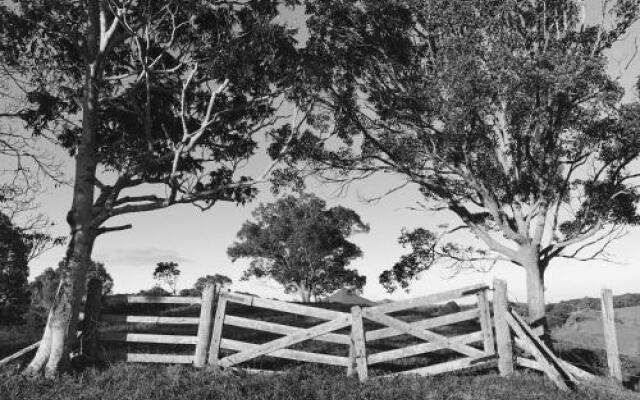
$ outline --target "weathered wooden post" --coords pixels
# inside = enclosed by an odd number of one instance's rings
[[[610,289],[603,288],[601,296],[602,314],[603,327],[609,373],[610,377],[622,382],[622,372],[616,333],[615,320],[615,314],[613,304],[613,299],[612,290]]]
[[[358,305],[351,308],[352,319],[351,338],[352,355],[350,353],[350,361],[353,357],[355,364],[359,379],[362,383],[368,379],[368,374],[365,343],[365,335],[363,323],[362,310]]]
[[[210,341],[212,322],[212,311],[215,292],[215,285],[209,284],[204,289],[202,293],[202,298],[199,321],[198,328],[196,350],[195,348],[194,365],[196,367],[202,367],[206,364],[207,358],[207,352]]]
[[[490,310],[490,306],[488,298],[488,289],[485,289],[477,293],[477,297],[479,312],[479,319],[483,335],[483,345],[485,354],[489,356],[495,354],[495,341],[493,333],[493,329]]]
[[[85,305],[84,318],[82,325],[83,329],[83,346],[84,354],[92,359],[97,359],[99,346],[98,341],[99,322],[101,315],[101,310],[102,290],[103,284],[101,280],[93,277],[88,283],[86,301]]]
[[[513,374],[514,370],[514,357],[511,331],[506,318],[509,311],[507,291],[507,285],[505,281],[496,279],[493,283],[494,291],[493,301],[495,329],[498,355],[498,365],[501,376],[507,376]]]
[[[222,338],[222,334],[226,310],[227,298],[225,292],[219,292],[217,300],[217,304],[213,327],[213,331],[211,337],[211,344],[209,349],[208,364],[218,368],[220,344]]]
[[[347,369],[347,376],[350,377],[354,375],[356,373],[355,366],[356,361],[355,358],[354,344],[352,339],[350,340],[349,351],[349,356],[348,354],[349,363]]]

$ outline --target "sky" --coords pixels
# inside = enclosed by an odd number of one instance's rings
[[[264,280],[238,281],[248,263],[242,260],[232,263],[225,251],[233,242],[240,227],[259,203],[274,201],[267,186],[263,186],[257,200],[243,207],[221,202],[206,213],[186,204],[148,213],[129,215],[110,224],[133,223],[133,229],[100,236],[95,245],[93,259],[104,263],[115,282],[114,293],[134,293],[154,285],[152,274],[156,264],[161,261],[176,261],[182,272],[178,281],[178,289],[191,287],[198,277],[215,273],[227,275],[234,280],[232,290],[249,292],[266,297],[290,299],[274,281]],[[371,203],[364,200],[382,194],[402,181],[397,175],[382,175],[351,185],[346,192],[339,189],[310,179],[307,190],[325,199],[329,206],[341,205],[354,209],[371,227],[370,233],[354,235],[351,239],[363,249],[364,256],[350,265],[368,278],[363,296],[375,300],[386,298],[397,299],[432,293],[479,282],[490,282],[496,277],[507,280],[511,299],[525,302],[525,271],[509,263],[499,264],[486,273],[467,271],[452,277],[451,271],[435,268],[422,274],[410,287],[410,292],[398,291],[389,295],[378,282],[378,274],[394,264],[405,251],[396,241],[402,229],[420,227],[435,229],[440,224],[453,221],[454,215],[448,212],[418,211],[411,208],[421,199],[415,188],[410,186],[384,197],[378,202]],[[627,236],[617,241],[610,249],[614,262],[579,262],[560,260],[552,262],[546,276],[546,295],[548,301],[588,296],[597,298],[602,287],[611,288],[615,294],[640,291],[640,264],[635,250],[640,242],[640,229],[631,228]],[[610,71],[627,90],[625,101],[636,100],[632,87],[640,71],[640,62],[637,57],[628,64],[634,51],[634,39],[640,35],[640,27],[634,26],[628,38],[610,53]],[[41,198],[42,211],[55,223],[52,234],[67,235],[65,216],[71,203],[71,187],[48,188]],[[31,263],[31,278],[48,267],[55,267],[64,254],[64,247],[56,247]],[[282,17],[293,26],[299,25],[304,13],[299,10]],[[597,9],[590,0],[587,4],[588,18],[595,18]],[[65,169],[71,177],[70,161],[67,157]]]

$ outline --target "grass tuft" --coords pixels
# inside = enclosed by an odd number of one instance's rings
[[[409,376],[384,379],[373,379],[365,383],[344,376],[344,372],[311,366],[292,369],[283,374],[275,376],[249,375],[238,372],[221,372],[210,369],[198,369],[182,366],[117,364],[105,370],[91,369],[76,375],[63,375],[56,382],[40,378],[26,378],[20,375],[17,367],[0,370],[0,399],[5,400],[175,400],[247,400],[364,400],[514,400],[525,399],[548,400],[619,400],[637,398],[623,393],[616,395],[591,390],[569,393],[558,391],[553,384],[538,375],[530,374],[517,375],[507,379],[496,375],[468,376],[449,376],[422,378]]]

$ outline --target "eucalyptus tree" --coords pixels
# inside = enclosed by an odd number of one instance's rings
[[[241,167],[257,150],[257,135],[262,132],[269,138],[292,134],[290,129],[276,129],[283,114],[278,112],[291,76],[297,65],[294,32],[277,22],[279,1],[260,1],[166,0],[162,1],[114,0],[61,1],[27,0],[0,4],[0,56],[2,64],[25,92],[28,103],[17,113],[32,133],[50,132],[74,159],[73,198],[67,217],[70,231],[65,265],[41,344],[26,372],[53,376],[66,358],[75,335],[78,311],[96,238],[103,234],[131,228],[123,218],[133,213],[157,210],[180,204],[194,204],[205,211],[221,201],[243,204],[256,195],[255,185],[263,176],[242,176]],[[271,152],[275,160],[281,155]],[[107,224],[116,218],[121,222]]]
[[[308,136],[305,146],[316,170],[325,172],[333,179],[348,181],[380,172],[398,175],[403,183],[417,186],[429,208],[451,213],[458,221],[436,232],[424,228],[403,234],[400,241],[413,250],[380,277],[381,282],[392,290],[399,284],[405,288],[411,279],[437,262],[447,260],[457,267],[497,259],[509,260],[526,271],[528,307],[531,320],[544,324],[544,275],[554,258],[594,259],[602,255],[603,247],[620,235],[620,225],[637,222],[636,206],[638,195],[631,166],[640,151],[640,105],[620,103],[624,92],[607,70],[607,52],[638,18],[638,1],[621,0],[605,2],[602,22],[587,26],[582,2],[573,1],[445,0],[369,1],[318,2],[308,5],[310,38],[306,51],[314,71],[303,79],[314,107],[308,117],[316,137]],[[482,244],[469,246],[447,242],[447,233],[468,231]]]
[[[303,302],[309,302],[312,295],[316,297],[346,287],[361,289],[366,282],[366,277],[361,275],[355,270],[346,268],[352,261],[362,255],[361,249],[347,238],[355,233],[368,232],[369,228],[355,211],[339,206],[327,209],[325,201],[311,194],[302,194],[298,196],[289,195],[269,204],[261,204],[253,213],[254,220],[245,222],[237,234],[239,240],[228,248],[228,254],[234,261],[240,258],[247,258],[251,260],[249,267],[243,274],[243,279],[267,277],[274,280],[283,286],[286,293],[297,293]]]
[[[177,284],[178,278],[181,273],[180,269],[178,267],[178,263],[172,262],[158,262],[153,274],[153,278],[157,281],[159,285],[164,284],[170,289],[171,294],[176,295],[177,293]]]

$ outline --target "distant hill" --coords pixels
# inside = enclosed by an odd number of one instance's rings
[[[322,300],[323,302],[334,303],[346,304],[350,305],[371,306],[375,305],[376,303],[370,300],[358,295],[354,291],[344,288],[339,290],[333,294]]]
[[[562,326],[566,323],[571,314],[575,312],[592,311],[600,311],[601,307],[601,299],[592,297],[582,297],[584,298],[566,300],[555,303],[550,303],[546,305],[547,318],[550,328],[556,328]],[[640,293],[628,293],[623,295],[614,296],[613,302],[616,309],[621,308],[640,306]],[[527,312],[527,306],[523,303],[512,304],[518,313],[526,316]]]
[[[553,338],[561,344],[565,344],[570,347],[577,347],[592,350],[600,350],[605,348],[602,320],[600,311],[590,310],[577,311],[570,315],[564,325],[553,330],[552,334]],[[616,334],[620,353],[627,356],[638,358],[640,357],[640,306],[615,308],[615,316]]]

